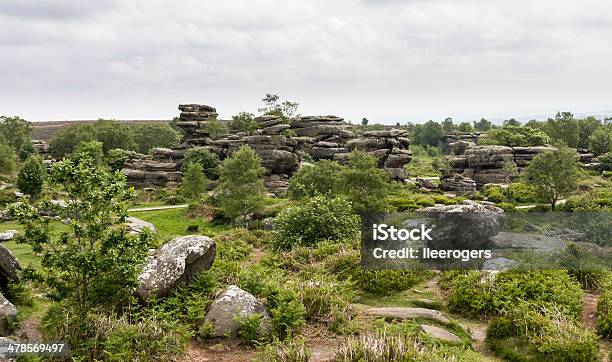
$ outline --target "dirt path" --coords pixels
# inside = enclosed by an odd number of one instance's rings
[[[179,205],[175,205],[159,206],[149,207],[135,208],[129,209],[126,211],[130,212],[151,211],[164,210],[171,209],[186,208],[190,205],[185,204],[181,204]]]
[[[582,300],[582,314],[581,318],[585,326],[591,329],[596,329],[597,325],[597,321],[596,317],[598,298],[599,300],[599,295],[589,292],[584,292]]]

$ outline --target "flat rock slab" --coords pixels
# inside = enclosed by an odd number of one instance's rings
[[[10,332],[9,324],[15,323],[17,316],[17,310],[15,306],[9,301],[0,293],[0,336],[8,336]]]
[[[461,338],[454,334],[444,329],[434,326],[423,324],[421,326],[422,331],[429,336],[443,341],[454,343],[460,343],[462,342]]]
[[[419,318],[434,320],[444,324],[449,324],[452,322],[439,311],[432,309],[413,307],[381,307],[379,308],[370,308],[365,311],[366,314],[385,318],[386,319],[390,319],[407,320]]]
[[[4,241],[8,241],[13,239],[16,236],[17,232],[16,230],[7,230],[5,231],[0,233],[0,242]]]
[[[152,223],[133,217],[126,217],[126,228],[128,233],[132,235],[136,235],[142,232],[145,228],[149,229],[154,236],[157,232],[156,227]]]
[[[560,238],[541,235],[524,233],[502,232],[491,238],[494,245],[499,248],[504,249],[531,250],[539,252],[551,253],[564,250],[566,247],[565,243]]]

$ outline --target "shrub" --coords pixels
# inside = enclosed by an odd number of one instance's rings
[[[612,171],[612,151],[606,153],[599,156],[598,157],[599,162],[602,164],[602,167],[604,171]]]
[[[192,200],[199,200],[206,189],[206,179],[203,173],[202,166],[196,163],[190,163],[181,181],[181,194],[185,199]]]
[[[41,157],[37,155],[31,155],[23,164],[19,172],[17,180],[17,185],[20,191],[28,195],[33,199],[37,199],[42,190],[46,174],[46,170]]]
[[[516,211],[516,205],[512,204],[514,203],[504,202],[500,202],[502,203],[498,203],[496,206],[502,209],[506,212],[512,212]]]
[[[4,116],[0,116],[0,139],[2,139],[4,143],[10,147],[14,153],[20,156],[28,153],[28,150],[32,149],[31,141],[32,123],[17,116],[10,117]]]
[[[106,162],[113,171],[121,170],[129,158],[130,152],[123,149],[111,149],[106,156]]]
[[[319,195],[329,196],[338,194],[342,192],[343,186],[342,172],[345,167],[334,161],[326,160],[321,160],[310,166],[303,166],[291,177],[289,187],[289,195],[296,200]]]
[[[487,200],[492,202],[499,203],[503,201],[504,199],[503,189],[498,185],[488,185],[484,188],[483,193],[483,194],[487,199]]]
[[[250,113],[246,112],[241,112],[236,115],[232,117],[231,127],[236,130],[247,133],[250,136],[256,129],[260,128],[258,122],[254,120],[254,115]]]
[[[506,190],[506,195],[507,199],[514,202],[523,203],[530,203],[537,202],[538,198],[535,190],[532,186],[522,183],[511,183]]]
[[[606,127],[601,127],[594,132],[589,138],[589,147],[595,156],[599,156],[608,152],[612,152],[612,130],[610,125]]]
[[[512,147],[523,146],[537,146],[550,144],[551,140],[550,137],[540,130],[528,127],[511,125],[508,125],[501,128],[498,128],[487,131],[486,136],[480,138],[478,142],[479,145],[500,145]]]
[[[219,169],[218,171],[219,163],[219,157],[207,149],[202,147],[195,147],[190,149],[186,152],[185,157],[182,164],[182,171],[186,172],[190,164],[193,163],[200,164],[205,175],[210,178],[217,178],[219,174]]]
[[[303,339],[299,339],[292,339],[285,342],[277,341],[273,343],[266,345],[264,349],[260,352],[260,356],[261,361],[272,362],[309,362],[312,354],[310,349],[306,347]]]
[[[230,219],[243,218],[239,221],[245,222],[248,216],[261,210],[264,205],[266,191],[263,184],[263,175],[265,170],[261,165],[261,158],[250,147],[245,145],[228,158],[224,160],[220,170],[220,175],[219,184],[216,189],[219,205],[224,215]]]
[[[101,165],[104,158],[103,143],[98,141],[89,141],[87,142],[82,142],[77,145],[72,154],[71,158],[74,162],[78,163],[81,159],[86,158],[90,158],[97,165]]]
[[[597,310],[598,332],[600,335],[610,339],[612,339],[612,276],[609,272],[607,277],[602,283],[602,294],[599,300]]]
[[[215,118],[207,121],[202,127],[202,130],[207,133],[211,138],[216,139],[220,138],[228,133],[228,126],[226,122],[220,121]]]
[[[552,306],[547,308],[536,308],[528,303],[520,303],[503,316],[495,318],[490,322],[487,332],[487,341],[498,354],[512,360],[539,360],[572,361],[598,361],[598,341],[594,333],[589,330],[577,325],[575,321],[561,313]]]
[[[243,317],[238,316],[236,320],[238,327],[238,336],[244,339],[247,344],[255,345],[263,341],[262,336],[260,332],[261,327],[262,315],[258,314],[254,314],[249,316]]]
[[[137,146],[137,151],[144,154],[148,154],[152,149],[158,147],[167,148],[171,148],[177,145],[180,140],[180,133],[167,124],[143,124],[141,125],[131,126],[134,140]]]
[[[358,214],[379,212],[384,210],[384,198],[388,188],[388,175],[384,170],[377,168],[377,160],[372,156],[364,152],[358,151],[353,151],[350,156],[349,161],[349,165],[343,173],[343,178],[345,194],[352,205],[354,211]]]
[[[297,205],[286,208],[275,219],[276,228],[273,233],[272,242],[277,249],[288,249],[294,246],[313,246],[322,241],[331,240],[345,240],[354,238],[359,229],[359,218],[351,210],[351,204],[341,197],[331,198],[316,196]]]
[[[4,140],[5,139],[0,138],[0,173],[7,174],[12,173],[16,168],[16,159],[17,157],[14,151]]]

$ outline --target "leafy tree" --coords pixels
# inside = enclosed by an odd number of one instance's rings
[[[524,170],[523,175],[526,184],[534,186],[541,198],[550,204],[551,208],[554,210],[558,200],[569,195],[572,192],[577,189],[577,183],[581,174],[581,170],[575,150],[567,148],[563,148],[556,151],[546,151],[535,156]]]
[[[544,132],[528,127],[507,125],[501,128],[496,128],[491,130],[486,133],[486,136],[480,138],[478,143],[482,145],[501,145],[513,147],[522,146],[536,146],[549,144],[551,141],[549,137]]]
[[[263,175],[265,170],[261,165],[261,158],[250,147],[245,145],[232,155],[225,159],[220,169],[220,175],[219,184],[216,189],[221,209],[225,216],[232,219],[240,217],[245,221],[249,215],[258,211],[263,207],[265,199],[265,190],[263,182]]]
[[[180,140],[180,133],[168,125],[166,124],[143,124],[141,125],[133,126],[133,139],[137,146],[137,151],[144,154],[148,154],[152,148],[160,147],[167,148],[171,148],[177,145]]]
[[[321,160],[310,166],[303,166],[291,177],[289,185],[289,193],[292,198],[297,199],[301,199],[318,195],[329,196],[340,194],[345,190],[344,181],[342,175],[345,167],[334,161],[328,160]]]
[[[19,117],[15,116],[14,117],[0,116],[0,137],[4,138],[8,146],[11,147],[16,154],[20,154],[23,148],[27,148],[31,143],[31,137],[32,127],[31,123]]]
[[[189,200],[197,200],[201,197],[205,190],[206,186],[206,179],[204,175],[203,170],[201,165],[197,163],[190,163],[187,168],[187,170],[182,179],[181,186],[181,195]]]
[[[383,211],[385,206],[384,199],[388,186],[388,174],[383,170],[378,168],[376,158],[364,152],[358,151],[353,151],[350,156],[349,161],[349,165],[342,174],[345,192],[348,199],[351,203],[355,212],[359,214],[366,213],[370,213]]]
[[[24,144],[19,151],[19,160],[23,161],[27,159],[30,155],[38,154],[37,150],[31,142],[27,142],[29,143]]]
[[[105,154],[112,149],[122,149],[131,150],[135,149],[136,145],[134,141],[134,136],[132,132],[133,127],[117,121],[100,119],[94,123],[93,128],[94,140],[101,142],[103,146],[103,150]]]
[[[517,120],[513,118],[506,120],[503,121],[503,126],[514,126],[518,127],[521,126],[521,123]]]
[[[570,147],[577,148],[580,140],[580,127],[578,122],[570,112],[558,112],[554,119],[548,119],[545,125],[544,130],[550,137],[553,141],[562,143]]]
[[[455,130],[455,126],[452,118],[448,117],[442,123],[442,127],[444,132],[446,133],[450,133],[454,131]]]
[[[203,147],[195,147],[188,150],[185,155],[182,166],[182,172],[186,173],[188,168],[191,163],[196,163],[202,166],[202,170],[207,177],[216,179],[219,175],[219,157],[214,153]]]
[[[599,161],[602,165],[603,170],[608,171],[612,171],[612,151],[601,155],[597,157]]]
[[[49,143],[49,152],[54,158],[59,159],[72,153],[77,146],[82,142],[87,142],[95,140],[95,138],[92,126],[87,124],[74,124],[59,130],[54,134]]]
[[[208,120],[202,128],[211,138],[216,139],[220,138],[228,133],[228,127],[226,123],[220,121],[215,118]]]
[[[457,130],[461,132],[472,132],[473,130],[472,126],[470,123],[466,122],[462,122],[457,126]]]
[[[236,115],[232,117],[231,127],[239,131],[245,132],[249,135],[252,135],[254,131],[260,128],[260,127],[257,121],[256,122],[252,113],[245,112],[241,112]]]
[[[296,115],[299,104],[296,102],[289,101],[285,101],[281,102],[279,95],[267,93],[265,97],[262,100],[265,105],[257,110],[266,115],[276,115],[282,117],[286,122],[295,115]]]
[[[104,158],[103,143],[98,141],[90,141],[88,142],[81,142],[75,149],[71,157],[73,160],[77,161],[84,157],[90,157],[96,165],[102,165]]]
[[[591,116],[584,119],[578,120],[580,131],[579,138],[578,147],[586,149],[589,148],[589,139],[592,134],[600,128],[602,127],[602,123],[594,117]]]
[[[122,149],[111,149],[106,156],[106,163],[110,167],[112,171],[117,171],[122,169],[125,163],[129,158],[130,152]]]
[[[436,122],[431,120],[423,124],[418,124],[414,126],[413,138],[415,144],[425,146],[439,146],[442,142],[444,138],[444,131],[442,126]]]
[[[474,125],[474,129],[477,131],[482,132],[487,131],[492,128],[493,124],[489,121],[484,118],[481,118],[477,123],[475,120]]]
[[[361,125],[365,127],[366,126],[368,125],[369,121],[368,119],[364,117],[363,119],[362,117]]]
[[[18,175],[17,184],[20,191],[30,196],[33,200],[39,197],[42,190],[46,174],[46,170],[41,157],[37,155],[30,155],[22,165]]]
[[[595,131],[589,138],[589,145],[590,149],[596,157],[597,156],[612,151],[612,126],[608,125],[600,128]]]
[[[350,240],[355,237],[359,230],[359,217],[352,212],[351,203],[342,197],[332,197],[316,196],[301,202],[297,205],[288,207],[279,213],[275,220],[275,228],[272,241],[275,247],[282,249],[289,249],[295,246],[313,246],[322,241],[337,241]]]
[[[6,142],[3,137],[0,137],[0,172],[4,174],[8,174],[12,172],[16,169],[16,156],[14,151]]]
[[[16,242],[29,244],[36,253],[42,254],[41,262],[42,268],[38,276],[48,287],[49,295],[53,300],[62,301],[76,310],[76,315],[67,315],[66,319],[83,321],[88,312],[97,307],[105,307],[109,310],[126,305],[131,298],[133,290],[137,285],[137,276],[150,244],[150,234],[145,232],[135,236],[127,235],[124,225],[127,214],[125,200],[133,195],[133,191],[125,187],[125,176],[118,172],[110,173],[87,157],[83,157],[77,164],[70,159],[56,163],[51,170],[50,183],[66,195],[66,207],[60,207],[47,203],[43,208],[50,209],[63,220],[69,220],[68,229],[57,238],[50,235],[49,226],[52,217],[40,212],[26,200],[22,204],[11,207],[11,212],[25,229],[18,237]]]

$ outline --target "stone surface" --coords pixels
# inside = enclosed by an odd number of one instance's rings
[[[525,251],[531,250],[535,252],[540,252],[549,254],[566,249],[566,244],[560,239],[556,237],[525,233],[501,232],[490,239],[497,248],[506,249],[515,249]]]
[[[423,319],[435,320],[436,321],[445,324],[450,324],[451,322],[448,318],[443,315],[440,311],[432,309],[409,307],[382,307],[378,308],[371,308],[366,310],[365,313],[371,315],[384,318],[389,320],[393,319],[400,320]]]
[[[230,285],[220,292],[208,309],[204,319],[200,326],[200,334],[203,334],[203,327],[208,323],[212,325],[213,329],[212,338],[221,338],[226,337],[235,338],[238,334],[239,325],[237,319],[252,316],[256,314],[262,316],[259,332],[260,336],[269,336],[271,333],[271,319],[264,305],[251,294],[234,285]]]
[[[518,264],[516,261],[501,257],[492,259],[486,261],[482,264],[480,269],[484,271],[502,271],[511,269]]]
[[[16,236],[17,232],[16,230],[5,230],[4,232],[0,233],[0,242],[7,241],[11,240]]]
[[[11,331],[10,332],[9,325],[15,324],[17,317],[17,310],[15,306],[9,301],[0,293],[0,336],[4,337],[9,335]]]
[[[449,177],[443,177],[440,182],[440,189],[444,191],[451,191],[458,195],[463,195],[470,194],[476,192],[476,182],[470,178],[457,174]]]
[[[145,300],[152,296],[160,298],[167,296],[174,288],[189,281],[200,272],[209,269],[214,262],[216,251],[216,245],[214,240],[205,236],[191,235],[174,238],[165,244],[153,253],[148,260],[139,277],[139,285],[135,293],[143,300]]]
[[[2,245],[0,245],[0,287],[4,288],[10,282],[15,282],[19,281],[18,271],[20,271],[21,267],[19,262],[16,257],[12,254],[10,250]]]
[[[157,232],[156,227],[151,223],[131,216],[126,218],[126,229],[128,233],[132,235],[136,235],[142,232],[145,228],[149,229],[154,236]]]
[[[452,343],[460,343],[462,342],[461,338],[454,334],[442,328],[430,325],[422,324],[421,328],[424,333],[433,338]]]

